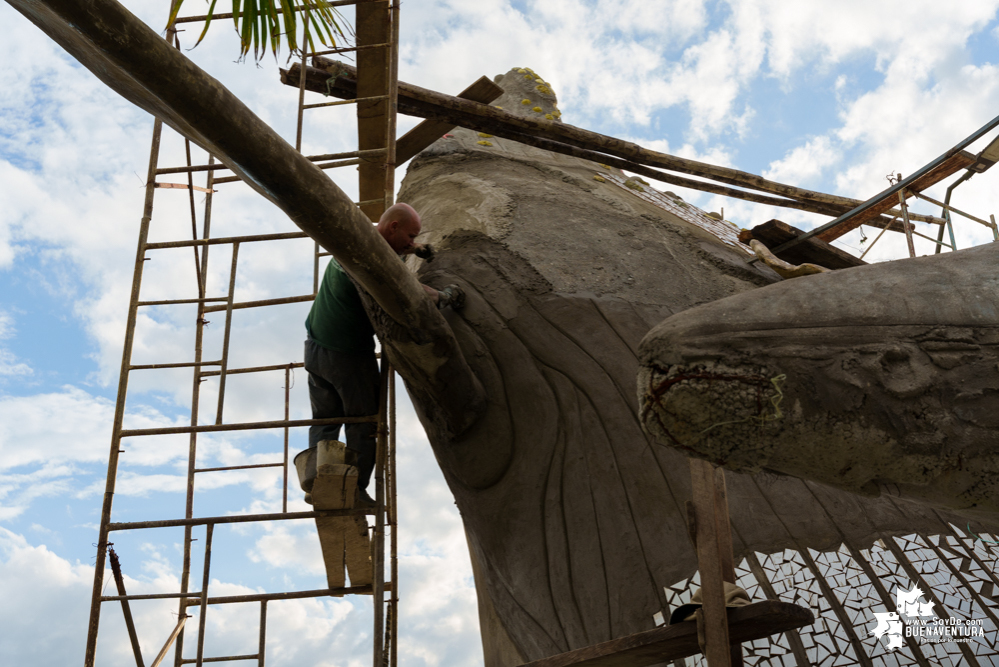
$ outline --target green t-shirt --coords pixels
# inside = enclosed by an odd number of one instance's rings
[[[340,352],[366,352],[374,350],[374,331],[365,311],[355,286],[336,260],[331,258],[325,273],[320,287],[305,323],[307,331],[311,337],[323,347]]]

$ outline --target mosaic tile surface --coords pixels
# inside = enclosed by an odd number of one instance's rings
[[[974,536],[954,525],[952,535],[923,536],[914,534],[891,538],[892,545],[880,540],[870,548],[854,553],[845,545],[828,552],[785,550],[779,553],[754,555],[778,599],[811,608],[817,620],[812,626],[743,644],[744,663],[748,667],[791,667],[800,665],[792,646],[797,640],[808,664],[823,667],[855,666],[896,667],[923,665],[946,667],[974,666],[999,667],[999,547],[997,537],[987,534]],[[898,591],[910,593],[916,585],[923,593],[919,600],[931,606],[936,618],[980,622],[983,635],[962,644],[955,642],[930,643],[917,637],[900,637],[901,647],[888,648],[892,639],[872,633],[879,623],[875,613],[897,613],[899,609]],[[668,605],[662,616],[668,620],[670,610],[688,601],[701,583],[698,574],[664,588]],[[753,572],[750,562],[744,558],[736,568],[737,584],[746,590],[755,602],[767,599],[766,591]],[[700,654],[682,661],[686,667],[707,667]]]

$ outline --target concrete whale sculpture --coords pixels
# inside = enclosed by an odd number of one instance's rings
[[[687,454],[645,433],[635,392],[640,342],[662,320],[726,298],[741,299],[784,286],[770,269],[747,263],[752,254],[735,240],[737,228],[710,218],[682,200],[595,163],[547,152],[457,128],[412,161],[399,196],[423,214],[425,237],[441,251],[431,264],[411,259],[422,280],[435,285],[460,284],[468,293],[464,311],[446,315],[466,359],[487,391],[488,405],[485,417],[458,438],[443,437],[434,425],[435,397],[411,389],[410,394],[461,513],[474,565],[486,666],[514,665],[651,628],[653,614],[669,606],[663,588],[692,575],[698,566],[687,534],[685,500],[691,498]],[[858,551],[889,535],[942,533],[965,519],[892,497],[867,497],[821,484],[750,469],[726,474],[737,555],[780,552],[836,549],[846,542]],[[493,104],[527,115],[556,115],[555,95],[538,73],[517,67],[496,79],[507,92]],[[836,273],[794,279],[785,285],[822,278]]]
[[[643,340],[638,385],[644,425],[658,440],[733,470],[756,472],[767,469],[869,495],[887,493],[990,519],[999,513],[999,274],[999,245],[993,243],[957,252],[860,267],[788,281],[685,311],[658,324]]]

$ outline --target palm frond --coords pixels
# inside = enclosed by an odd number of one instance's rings
[[[326,0],[281,0],[232,0],[232,10],[234,26],[240,40],[240,59],[246,58],[252,48],[254,60],[262,60],[269,48],[276,58],[282,46],[286,45],[291,55],[301,54],[302,50],[315,50],[315,40],[329,47],[346,44],[352,31],[346,19]],[[214,17],[217,0],[211,0],[204,26],[195,46],[203,40]],[[168,20],[168,27],[172,26],[178,15],[184,0],[176,0]],[[297,15],[304,12],[304,19],[300,23]]]

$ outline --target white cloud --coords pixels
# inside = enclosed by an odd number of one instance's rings
[[[13,324],[13,319],[9,314],[0,309],[0,381],[7,377],[14,376],[25,376],[33,374],[33,369],[27,364],[19,360],[15,354],[2,346],[2,341],[7,340],[14,337],[15,331]]]
[[[607,2],[559,0],[526,3],[524,11],[503,0],[431,0],[404,6],[401,79],[455,93],[477,78],[529,65],[553,84],[568,122],[621,136],[661,151],[737,168],[760,115],[746,100],[765,77],[777,77],[789,95],[817,94],[805,78],[833,72],[840,120],[812,130],[795,144],[783,136],[784,155],[754,156],[771,177],[863,198],[882,188],[887,170],[911,171],[993,115],[999,103],[996,65],[969,61],[965,42],[994,16],[996,3],[796,3],[774,0]],[[0,48],[0,113],[5,123],[0,138],[0,270],[23,270],[80,322],[93,347],[94,383],[110,388],[117,379],[152,120],[107,90],[5,4],[0,13],[14,27]],[[114,403],[75,386],[0,400],[0,520],[19,520],[49,546],[34,546],[10,531],[0,532],[0,593],[14,602],[0,618],[0,663],[59,665],[80,659],[93,570],[55,554],[59,523],[38,511],[40,498],[68,497],[93,510],[103,487]],[[412,411],[406,408],[399,417],[403,663],[464,665],[480,663],[474,590],[460,518]],[[370,647],[370,601],[302,600],[271,604],[268,658],[298,664],[365,664]],[[238,556],[218,559],[220,569],[235,563],[241,576],[215,578],[213,591],[242,593],[324,579],[313,531],[304,524],[241,527]],[[275,62],[236,65],[230,31],[222,28],[189,53],[287,137],[293,136],[296,92],[277,83]],[[115,509],[158,507],[159,497],[183,496],[188,446],[186,435],[126,440]],[[305,303],[259,311],[238,311],[233,323],[231,367],[300,361]],[[311,292],[311,242],[241,247],[237,301]],[[127,428],[185,423],[193,378],[185,371],[139,371],[131,374]],[[193,308],[142,310],[135,347],[135,363],[190,361],[193,354]],[[204,507],[270,512],[281,506],[279,472],[264,470],[199,475],[198,490],[218,491]],[[240,185],[222,185],[217,195],[212,229],[222,235],[291,230],[284,216]],[[283,372],[229,377],[225,420],[229,422],[283,417]],[[279,459],[280,435],[271,440],[234,433],[199,437],[199,465],[242,465]],[[143,280],[144,299],[194,297],[193,252],[151,252]],[[127,586],[134,593],[177,589],[176,543],[129,553]],[[747,226],[775,217],[807,229],[823,217],[675,189],[691,201]],[[209,612],[213,654],[255,650],[256,612],[222,606]],[[352,109],[306,116],[305,151],[314,154],[352,149]],[[191,233],[186,192],[158,191],[151,239],[187,238]],[[136,605],[145,652],[152,656],[175,621],[173,602]],[[110,666],[132,663],[114,605],[105,609],[101,654]],[[995,186],[988,174],[963,185],[954,201],[974,212],[989,211]],[[213,297],[227,292],[229,255],[213,247],[207,289]],[[0,377],[23,382],[33,364],[0,347]],[[292,418],[309,416],[305,374],[298,369],[290,398]],[[205,335],[205,359],[221,357],[222,314],[214,313]],[[218,381],[202,383],[201,420],[214,421]],[[161,1],[128,4],[157,28],[166,13]],[[184,143],[168,136],[163,145],[163,164],[182,164]],[[958,229],[960,246],[988,239],[988,231],[967,222]],[[870,258],[898,257],[902,237],[883,238]],[[56,632],[43,655],[32,641],[42,620]],[[340,170],[333,177],[350,194],[356,193],[354,170]],[[251,566],[274,578],[265,585],[240,578]],[[690,122],[662,121],[664,110],[684,111]],[[12,335],[13,320],[0,314],[0,331]],[[291,491],[291,509],[305,509],[301,494]]]
[[[838,163],[841,158],[841,153],[825,135],[810,140],[788,152],[782,159],[772,162],[767,170],[762,173],[763,177],[772,180],[800,185],[804,185],[810,181],[818,178],[830,167]]]

